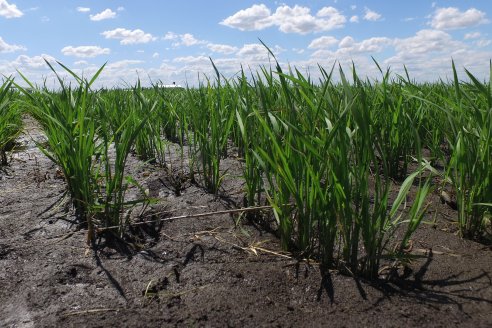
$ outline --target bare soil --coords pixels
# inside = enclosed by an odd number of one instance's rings
[[[301,261],[280,251],[278,237],[236,214],[218,214],[202,217],[167,220],[157,225],[143,225],[132,230],[135,236],[132,244],[106,242],[104,238],[98,239],[96,251],[86,251],[84,230],[77,230],[72,211],[65,195],[66,187],[56,168],[34,145],[30,137],[39,137],[33,129],[19,140],[26,148],[12,154],[9,166],[0,168],[0,327],[161,327],[165,326],[238,327],[492,327],[492,251],[490,246],[458,238],[456,231],[457,212],[441,202],[437,193],[430,196],[431,204],[426,219],[433,224],[423,224],[414,236],[411,253],[420,256],[405,269],[401,268],[390,280],[383,271],[379,280],[368,281],[337,272],[323,270],[313,261]],[[136,177],[159,202],[148,208],[142,217],[148,220],[232,209],[242,206],[241,164],[233,157],[224,160],[223,169],[229,169],[220,197],[214,197],[197,184],[183,179],[179,194],[174,188],[180,176],[181,163],[174,151],[168,160],[173,166],[166,169],[143,163],[131,156],[129,173]],[[136,187],[131,193],[139,194]]]

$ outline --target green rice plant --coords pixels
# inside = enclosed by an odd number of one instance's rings
[[[14,102],[14,94],[12,89],[13,83],[13,79],[7,78],[0,86],[0,165],[7,165],[8,162],[7,157],[7,152],[13,148],[13,142],[21,132],[23,127],[22,118],[22,113],[21,108],[17,102]]]
[[[88,225],[88,244],[94,240],[95,227],[119,226],[118,234],[123,235],[128,218],[123,212],[146,199],[126,200],[125,195],[129,185],[139,185],[129,176],[125,175],[125,170],[127,158],[149,119],[153,115],[155,106],[147,106],[143,112],[142,105],[149,105],[140,93],[118,90],[94,92],[91,86],[104,68],[104,64],[89,81],[80,77],[63,65],[59,63],[77,82],[78,86],[74,88],[66,84],[48,61],[48,65],[58,78],[60,91],[51,91],[46,88],[30,93],[23,89],[29,100],[30,113],[39,121],[47,138],[47,143],[37,145],[49,158],[59,165],[65,177],[78,220]],[[24,77],[25,81],[34,89],[33,85]]]
[[[237,138],[236,143],[238,147],[238,155],[244,157],[243,176],[246,186],[246,195],[244,201],[244,206],[254,206],[261,205],[261,199],[263,187],[263,171],[254,153],[256,148],[264,139],[263,133],[265,130],[258,125],[255,115],[255,109],[257,109],[258,103],[256,99],[257,89],[264,90],[261,85],[261,82],[257,82],[253,77],[254,88],[249,85],[244,70],[241,70],[241,75],[236,82],[236,88],[239,100],[236,106],[236,120],[235,129]]]
[[[414,155],[417,145],[415,145],[414,131],[420,128],[416,126],[417,120],[412,119],[415,114],[416,110],[414,101],[404,96],[402,83],[397,81],[390,81],[390,72],[389,68],[384,74],[378,63],[374,60],[382,75],[382,81],[373,85],[368,84],[364,88],[371,91],[366,93],[366,97],[370,99],[370,114],[375,116],[373,120],[376,130],[380,135],[382,151],[385,155],[388,162],[388,173],[390,177],[398,180],[406,177],[408,165],[412,155]]]
[[[279,225],[281,241],[284,248],[294,250],[308,254],[313,250],[316,234],[314,230],[317,226],[321,226],[321,234],[324,241],[319,243],[326,250],[325,255],[331,258],[333,251],[336,229],[336,220],[326,221],[321,219],[327,217],[330,206],[330,199],[325,186],[328,167],[325,155],[326,151],[342,125],[341,121],[333,128],[330,121],[319,120],[325,124],[325,129],[320,129],[309,135],[307,131],[294,125],[302,122],[304,128],[309,121],[301,116],[295,121],[288,121],[281,118],[279,114],[269,113],[264,118],[260,112],[256,112],[258,121],[267,134],[267,142],[256,147],[255,154],[265,173],[268,184],[266,192],[269,200],[274,209],[274,213]],[[316,109],[315,101],[310,109]],[[323,134],[318,137],[317,133]]]
[[[445,89],[449,87],[442,81],[431,83],[417,83],[410,78],[407,68],[404,67],[406,77],[398,76],[400,83],[404,85],[403,91],[405,99],[410,110],[408,111],[420,138],[422,148],[427,148],[430,152],[429,156],[430,164],[434,166],[447,166],[448,159],[446,138],[444,132],[447,128],[443,128],[443,123],[447,123],[447,118],[444,111],[438,111],[434,110],[434,106],[429,103],[429,99],[436,99],[435,94],[443,93],[438,89]]]
[[[454,89],[446,93],[439,95],[444,106],[436,105],[448,115],[449,128],[444,131],[451,147],[452,154],[447,173],[456,193],[458,209],[458,222],[461,235],[467,238],[476,239],[482,239],[491,215],[490,201],[492,196],[492,61],[490,65],[490,78],[488,82],[482,83],[471,73],[465,69],[470,82],[460,83],[455,66],[453,61]]]
[[[299,72],[285,74],[277,63],[278,82],[266,79],[269,88],[274,89],[279,85],[277,100],[274,104],[266,103],[263,109],[255,110],[255,115],[266,136],[263,143],[256,146],[254,152],[265,174],[267,182],[266,193],[278,222],[282,247],[310,255],[317,248],[324,264],[330,266],[341,265],[355,274],[363,274],[375,279],[382,259],[388,256],[402,258],[402,250],[422,219],[425,211],[425,197],[430,189],[428,181],[417,193],[417,199],[406,216],[400,213],[403,204],[414,181],[421,173],[421,169],[411,175],[404,181],[398,197],[393,203],[389,204],[390,184],[389,168],[390,162],[382,147],[385,141],[381,136],[378,123],[370,88],[359,80],[354,68],[354,85],[349,84],[340,68],[342,84],[334,89],[330,81],[332,73],[322,70],[322,76],[326,79],[317,86]],[[396,251],[388,246],[395,237],[396,231],[406,224],[402,239]]]
[[[383,128],[379,121],[380,117],[371,115],[376,111],[367,94],[367,90],[358,79],[354,67],[353,72],[357,100],[351,110],[354,125],[350,133],[352,141],[353,157],[349,164],[349,180],[353,180],[344,189],[347,195],[353,199],[344,208],[351,208],[341,220],[344,239],[343,251],[343,257],[351,270],[359,271],[372,278],[377,277],[380,261],[387,255],[401,257],[402,251],[412,234],[421,222],[426,208],[424,201],[430,189],[430,181],[425,182],[417,191],[417,197],[406,217],[399,213],[402,205],[406,199],[414,180],[421,174],[423,167],[407,177],[402,184],[397,197],[391,205],[389,201],[390,189],[391,167],[394,163],[393,153],[384,147],[388,140],[378,132]],[[396,253],[387,248],[397,230],[403,222],[407,224],[404,236]],[[421,154],[418,134],[412,129],[412,139],[416,141],[416,156],[421,163]],[[364,256],[360,258],[358,241],[359,237],[364,247]],[[350,87],[341,71],[342,82],[347,94]],[[371,174],[371,167],[382,170],[374,175]],[[339,171],[344,177],[347,173],[343,171]],[[383,125],[395,123],[386,121]]]
[[[131,116],[132,118],[137,120],[133,124],[138,126],[140,117],[151,116],[141,128],[135,140],[135,151],[138,157],[143,160],[164,165],[166,152],[166,143],[163,137],[163,126],[160,121],[159,112],[153,110],[158,104],[155,94],[152,89],[145,92],[141,86],[140,81],[139,80],[134,88],[133,86],[133,99],[130,99],[129,105],[139,112],[141,114]]]
[[[183,145],[186,133],[186,110],[182,107],[183,101],[182,96],[184,93],[182,89],[171,89],[162,87],[162,83],[156,83],[152,85],[154,95],[158,100],[156,115],[158,117],[158,121],[161,127],[162,132],[166,139]]]
[[[179,152],[180,164],[178,176],[175,182],[176,190],[180,190],[183,186],[183,182],[187,180],[195,183],[195,163],[197,162],[195,149],[194,146],[196,144],[194,140],[191,125],[192,127],[192,121],[190,112],[192,111],[192,106],[189,106],[190,102],[184,90],[172,90],[170,97],[165,100],[166,107],[169,111],[172,118],[169,119],[170,125],[175,126],[175,134],[171,138],[171,140],[176,139],[179,146]],[[187,162],[188,172],[185,169],[186,164]]]
[[[251,74],[251,82],[249,82],[243,69],[241,75],[237,78],[235,87],[238,94],[238,100],[236,104],[236,123],[234,128],[236,139],[235,143],[238,147],[238,153],[243,159],[243,177],[245,182],[246,192],[244,203],[245,206],[256,206],[262,204],[262,196],[265,189],[264,179],[265,175],[265,169],[269,168],[264,163],[260,161],[257,155],[257,151],[258,147],[268,144],[271,137],[261,125],[261,120],[258,120],[257,115],[268,120],[269,113],[277,113],[281,112],[283,105],[281,85],[274,77],[272,69],[262,66],[260,70]],[[265,176],[270,177],[271,172]]]
[[[330,144],[343,125],[341,119],[333,126],[325,111],[328,83],[318,90],[296,70],[296,76],[284,74],[277,63],[276,72],[279,77],[278,81],[274,79],[269,71],[265,70],[263,78],[256,81],[260,96],[260,105],[255,114],[261,128],[265,134],[261,144],[255,146],[254,153],[264,172],[267,183],[266,194],[273,208],[278,223],[282,247],[307,254],[312,253],[318,234],[315,227],[320,227],[323,242],[318,243],[326,250],[324,254],[331,258],[333,254],[334,242],[336,235],[336,221],[322,219],[327,218],[330,204],[325,184],[328,176],[328,167],[327,157]]]
[[[128,217],[124,215],[125,210],[130,209],[137,204],[146,202],[147,199],[126,200],[125,195],[129,185],[135,185],[143,190],[132,177],[125,175],[125,171],[127,158],[142,131],[155,110],[155,106],[151,107],[147,113],[141,113],[141,107],[133,100],[134,94],[123,91],[114,90],[110,96],[101,97],[97,98],[97,118],[100,123],[99,135],[101,139],[101,155],[99,161],[99,167],[96,173],[96,180],[100,181],[97,186],[96,200],[92,207],[95,217],[96,224],[103,227],[118,226],[118,233],[122,236],[126,230]]]
[[[47,138],[47,144],[37,144],[41,151],[49,158],[59,166],[65,178],[77,218],[81,222],[87,223],[89,231],[88,236],[88,241],[92,240],[93,225],[92,221],[91,208],[95,201],[94,197],[96,188],[94,157],[100,152],[101,144],[98,135],[98,128],[94,119],[94,95],[91,91],[91,87],[103,69],[104,65],[98,70],[90,80],[83,79],[59,62],[59,65],[74,78],[79,85],[74,88],[65,82],[48,61],[46,63],[58,79],[60,91],[56,92],[48,90],[46,87],[33,93],[19,87],[30,100],[27,104],[31,113],[39,122]],[[35,89],[33,84],[21,74],[24,80],[31,88]]]
[[[192,142],[190,143],[189,152],[191,156],[191,160],[190,171],[193,172],[196,162],[200,162],[201,172],[206,189],[214,193],[218,190],[221,178],[219,169],[220,159],[220,153],[212,142],[209,136],[209,126],[211,124],[209,110],[214,107],[213,89],[208,80],[208,86],[200,85],[198,89],[194,90],[187,88],[187,92],[189,101],[190,115],[190,126],[192,133]]]
[[[221,76],[212,61],[217,74],[215,87],[208,78],[206,86],[201,84],[196,93],[191,92],[188,88],[188,94],[192,102],[190,112],[191,128],[193,132],[193,141],[196,148],[195,153],[199,154],[201,166],[201,171],[206,189],[210,192],[217,195],[225,174],[220,171],[220,166],[221,158],[227,154],[227,147],[235,116],[235,112],[232,107],[228,105],[229,95],[232,90],[229,81],[226,80],[223,86]]]

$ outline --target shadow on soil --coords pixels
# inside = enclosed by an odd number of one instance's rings
[[[370,308],[375,308],[386,300],[396,297],[401,297],[414,300],[437,310],[443,305],[451,305],[456,307],[459,311],[463,312],[463,301],[480,302],[492,305],[492,300],[476,296],[468,287],[472,282],[474,286],[482,286],[474,289],[475,292],[487,289],[492,287],[492,279],[486,271],[471,277],[462,272],[445,276],[441,279],[425,279],[434,260],[434,255],[431,249],[425,258],[425,262],[415,271],[406,266],[401,274],[397,272],[389,275],[387,279],[368,280],[361,277],[353,277],[358,293],[362,299],[369,302],[370,296],[374,294],[367,288],[379,291],[382,295],[370,304]],[[159,234],[162,225],[157,226],[142,226],[140,237],[152,241],[146,249],[136,249],[132,244],[120,238],[107,238],[94,245],[94,253],[97,266],[101,268],[112,285],[123,298],[127,299],[121,285],[104,266],[100,256],[110,257],[108,250],[116,251],[120,255],[124,256],[131,260],[133,256],[139,254],[144,259],[161,263],[172,261],[176,262],[173,271],[177,282],[179,283],[181,272],[186,266],[194,262],[205,262],[205,250],[216,248],[215,244],[210,248],[194,242],[184,256],[172,260],[164,259],[153,253],[151,249],[154,244],[158,242]],[[316,291],[316,300],[321,302],[325,293],[332,305],[336,300],[336,289],[332,270],[319,268],[320,276],[319,287]],[[307,266],[303,276],[307,277],[313,266],[304,262]],[[296,280],[300,274],[300,262],[296,263]]]
[[[389,299],[393,296],[402,296],[415,299],[421,303],[426,304],[432,307],[437,304],[442,305],[455,305],[460,311],[464,311],[460,300],[465,300],[482,302],[492,304],[492,300],[468,295],[471,291],[465,286],[472,282],[480,284],[480,280],[487,278],[488,282],[480,289],[486,289],[492,287],[492,281],[488,273],[484,272],[473,277],[464,278],[460,278],[464,273],[453,274],[441,279],[432,279],[426,280],[425,276],[434,258],[432,250],[430,250],[426,260],[419,270],[414,273],[409,269],[401,276],[392,277],[388,280],[381,280],[369,282],[369,285],[382,292],[384,296],[377,300],[374,304],[375,307],[385,299]],[[464,288],[450,290],[450,287],[459,287],[460,285]],[[358,284],[360,292],[363,292],[362,286]],[[439,290],[433,289],[438,286]]]
[[[472,277],[461,278],[464,274],[463,272],[450,275],[442,279],[425,279],[425,276],[434,258],[432,251],[430,251],[424,264],[415,272],[406,267],[401,276],[393,275],[388,279],[367,280],[359,277],[353,277],[356,286],[361,298],[367,302],[368,296],[367,288],[374,288],[384,295],[378,298],[370,307],[375,308],[384,301],[396,296],[413,299],[439,311],[440,305],[453,305],[461,312],[463,312],[462,300],[487,303],[492,305],[492,300],[470,295],[474,292],[487,289],[492,287],[492,279],[488,273],[484,271],[482,273]],[[317,301],[321,302],[323,294],[326,293],[331,305],[335,302],[335,294],[336,290],[330,270],[320,269],[321,278],[319,287],[317,291]],[[470,283],[481,284],[483,287],[479,289],[469,290]],[[299,268],[297,265],[297,276],[299,273]]]

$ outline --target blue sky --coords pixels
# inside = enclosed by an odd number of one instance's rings
[[[138,76],[146,84],[150,79],[164,83],[195,84],[199,74],[212,75],[210,56],[224,75],[233,76],[242,66],[254,68],[270,63],[267,51],[257,40],[262,39],[274,52],[282,66],[292,65],[316,78],[318,63],[328,69],[336,62],[347,68],[353,61],[360,75],[377,78],[377,69],[370,56],[377,59],[381,66],[390,67],[394,73],[401,73],[405,64],[413,78],[426,81],[449,78],[452,57],[459,67],[465,67],[481,78],[488,78],[489,64],[492,54],[492,0],[462,1],[387,1],[365,0],[295,1],[154,1],[146,0],[134,1],[0,0],[0,74],[15,76],[17,69],[37,84],[51,77],[43,59],[61,62],[78,73],[90,77],[104,62],[108,63],[98,82],[108,87],[132,84]]]

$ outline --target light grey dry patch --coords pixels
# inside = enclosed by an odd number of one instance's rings
[[[27,328],[34,327],[34,322],[31,314],[24,302],[12,302],[6,301],[0,310],[0,327],[19,328]]]

